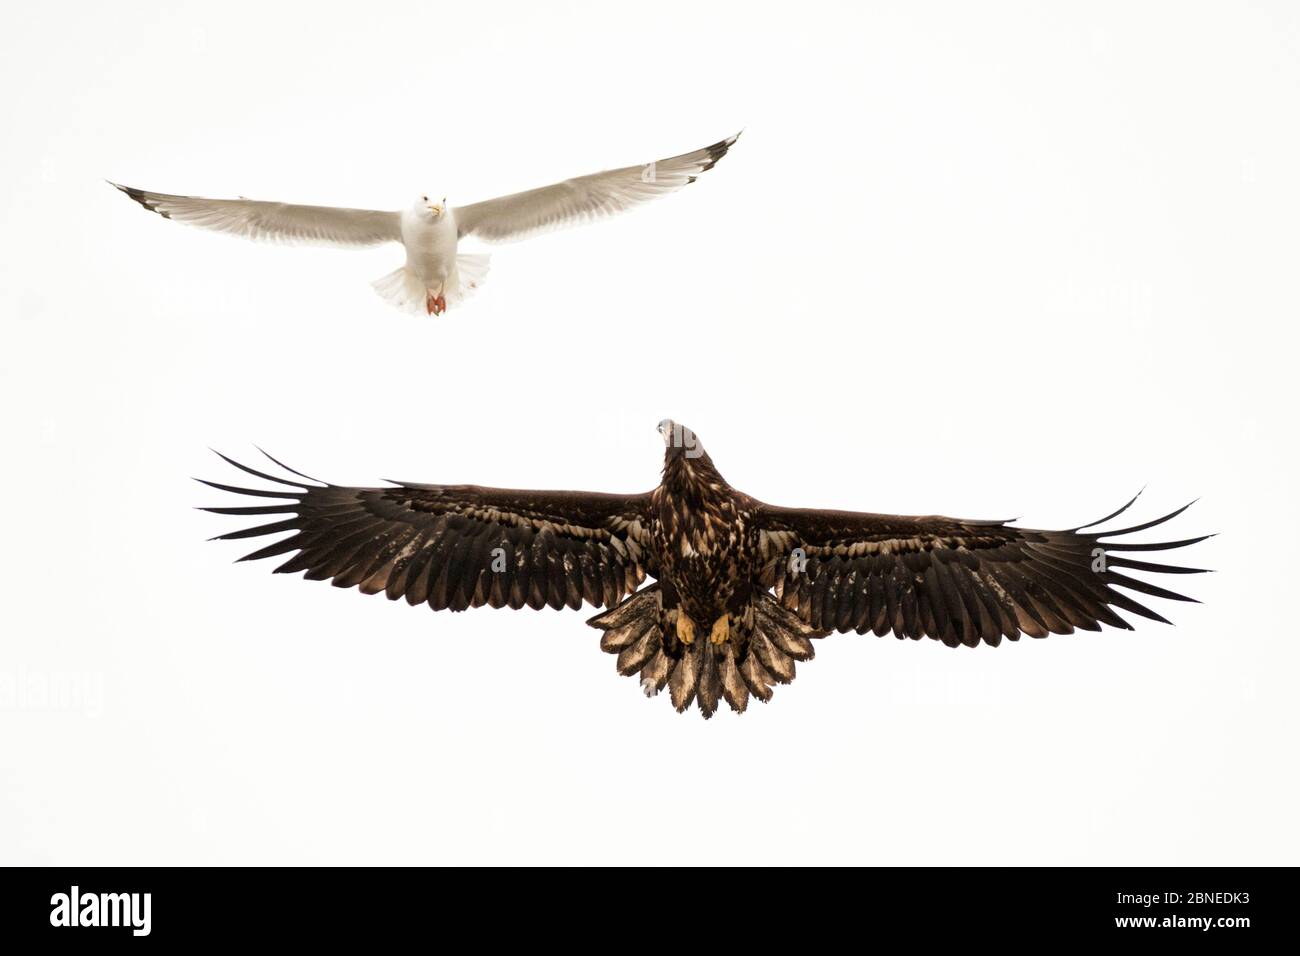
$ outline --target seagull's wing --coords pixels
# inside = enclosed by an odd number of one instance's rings
[[[307,579],[330,579],[336,587],[353,587],[441,610],[484,606],[520,608],[614,606],[652,571],[648,537],[649,495],[620,495],[566,491],[508,490],[465,485],[398,484],[389,488],[343,487],[320,483],[294,472],[292,478],[277,477],[225,459],[239,469],[282,486],[279,490],[241,488],[212,482],[203,482],[221,490],[274,500],[274,504],[207,508],[211,512],[245,516],[288,515],[281,520],[221,535],[225,540],[289,532],[293,533],[240,559],[250,560],[297,552],[278,572],[306,572]]]
[[[1000,521],[968,521],[937,516],[916,517],[759,506],[760,539],[765,563],[761,581],[812,627],[910,638],[931,637],[949,645],[998,644],[1003,636],[1015,641],[1021,632],[1037,637],[1080,629],[1100,630],[1100,624],[1132,629],[1111,607],[1159,621],[1166,620],[1116,587],[1164,599],[1188,601],[1193,599],[1121,573],[1120,569],[1164,573],[1189,573],[1201,570],[1126,558],[1123,552],[1168,550],[1196,543],[1203,537],[1147,544],[1105,540],[1154,527],[1178,515],[1184,509],[1138,526],[1105,532],[1083,532],[1123,512],[1128,505],[1101,521],[1066,531],[1043,531],[1011,527]]]
[[[166,218],[255,240],[329,245],[362,246],[401,240],[400,214],[396,212],[303,205],[242,199],[228,200],[155,193],[113,183],[115,187],[146,208]]]
[[[702,173],[712,168],[738,138],[737,134],[710,146],[678,156],[643,165],[631,166],[569,179],[552,185],[455,208],[455,215],[461,237],[472,235],[489,242],[517,240],[541,232],[602,218],[675,191],[692,182]]]

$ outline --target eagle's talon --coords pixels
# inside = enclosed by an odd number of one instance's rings
[[[717,645],[725,643],[729,638],[729,615],[724,613],[713,623],[710,634],[710,643]]]
[[[676,621],[676,631],[678,639],[685,645],[691,645],[695,639],[695,630],[694,623],[686,613],[679,612]]]

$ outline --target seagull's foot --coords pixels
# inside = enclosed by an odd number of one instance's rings
[[[440,315],[447,309],[445,297],[440,294],[436,296],[431,292],[426,292],[426,310],[429,315]]]
[[[685,645],[691,645],[695,639],[695,629],[694,624],[688,615],[683,611],[679,610],[676,623],[676,631],[678,639]]]
[[[436,307],[435,314],[439,315],[446,311],[447,305],[445,298],[441,293],[436,297],[435,302]]]
[[[729,615],[725,613],[713,623],[710,633],[710,643],[717,645],[725,643],[729,638]]]

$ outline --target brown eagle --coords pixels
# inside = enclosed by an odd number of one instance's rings
[[[637,675],[647,697],[667,689],[678,712],[696,702],[707,719],[723,700],[742,713],[751,695],[765,702],[795,675],[795,662],[813,658],[812,640],[836,631],[937,639],[952,647],[1074,631],[1131,627],[1113,608],[1167,623],[1166,619],[1116,588],[1176,601],[1195,600],[1120,572],[1196,573],[1203,570],[1135,560],[1116,553],[1179,549],[1210,536],[1156,543],[1102,541],[1161,525],[1189,507],[1141,524],[1109,532],[1086,531],[1124,512],[1135,499],[1101,520],[1060,532],[1010,527],[1007,522],[786,508],[768,505],[730,487],[689,429],[666,420],[658,426],[667,446],[661,483],[651,492],[633,495],[404,483],[382,488],[341,487],[320,482],[267,457],[295,478],[276,477],[220,457],[246,472],[294,490],[262,490],[205,482],[216,489],[278,500],[266,505],[205,508],[228,515],[291,515],[285,519],[221,535],[224,540],[293,532],[239,560],[253,560],[296,552],[277,572],[306,572],[305,577],[453,612],[486,605],[496,608],[609,608],[587,622],[602,631],[601,649],[616,656],[620,675]]]

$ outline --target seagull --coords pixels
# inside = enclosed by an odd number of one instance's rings
[[[661,482],[653,491],[633,495],[396,482],[390,487],[346,487],[320,482],[267,457],[288,474],[274,475],[221,456],[229,464],[278,487],[247,488],[203,480],[204,485],[272,503],[204,508],[227,516],[289,516],[217,536],[236,540],[290,532],[239,560],[294,554],[276,570],[438,610],[478,608],[608,608],[586,623],[601,631],[600,648],[617,657],[617,673],[634,677],[651,698],[666,688],[679,713],[695,702],[707,720],[721,701],[742,713],[751,697],[768,702],[775,686],[793,681],[796,663],[813,658],[813,641],[835,632],[936,640],[952,647],[998,646],[1002,639],[1132,627],[1114,608],[1167,624],[1165,618],[1125,592],[1177,601],[1195,600],[1124,572],[1187,574],[1202,570],[1127,557],[1193,545],[1207,537],[1137,544],[1125,537],[1172,520],[1189,506],[1138,525],[1107,531],[1091,530],[1128,510],[1133,500],[1101,520],[1063,531],[1012,527],[1009,522],[779,507],[764,503],[728,485],[691,429],[665,419],[658,427],[666,445]]]
[[[465,298],[484,282],[489,264],[489,255],[459,252],[459,240],[472,236],[490,243],[512,241],[575,224],[603,218],[680,189],[711,169],[738,139],[739,133],[709,146],[667,159],[571,178],[555,184],[458,207],[424,193],[403,211],[384,211],[238,199],[213,199],[154,192],[109,182],[143,207],[169,219],[254,240],[359,247],[398,241],[406,248],[406,263],[371,284],[382,298],[405,313],[439,315]]]

